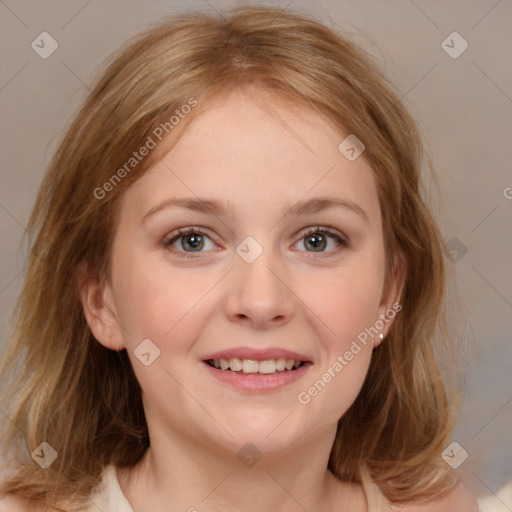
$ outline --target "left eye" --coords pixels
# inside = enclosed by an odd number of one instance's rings
[[[170,247],[184,257],[195,257],[194,253],[206,252],[202,249],[211,250],[215,248],[215,244],[209,236],[201,228],[193,227],[181,228],[162,241],[165,247]],[[297,243],[301,242],[307,252],[323,253],[328,252],[335,252],[341,248],[348,246],[348,239],[340,232],[323,227],[314,227],[309,229],[302,233],[302,237]],[[327,251],[330,242],[334,247]],[[209,241],[210,247],[207,246]]]
[[[303,247],[306,248],[306,252],[334,252],[329,250],[324,250],[328,247],[330,239],[334,245],[334,251],[335,251],[341,247],[339,246],[346,247],[348,244],[347,238],[341,233],[335,230],[320,227],[310,228],[305,232],[301,234],[304,236],[301,239]]]

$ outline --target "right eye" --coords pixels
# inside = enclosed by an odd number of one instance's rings
[[[197,257],[192,253],[201,253],[205,247],[208,251],[208,241],[214,246],[209,248],[213,250],[215,245],[204,229],[190,225],[189,227],[181,228],[169,234],[163,241],[163,245],[168,248],[173,252],[177,253],[181,256],[190,258]]]

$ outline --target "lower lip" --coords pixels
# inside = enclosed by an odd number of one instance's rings
[[[307,363],[295,370],[288,370],[281,372],[277,372],[273,374],[241,374],[227,370],[221,370],[213,367],[203,361],[203,363],[213,376],[225,383],[229,384],[239,390],[257,392],[263,392],[276,390],[284,387],[300,379],[308,370],[312,363]]]

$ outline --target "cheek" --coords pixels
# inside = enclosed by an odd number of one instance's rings
[[[325,367],[312,376],[307,388],[301,390],[297,397],[298,402],[307,410],[311,418],[321,416],[323,423],[332,424],[339,420],[354,402],[365,380],[371,358],[371,350],[368,346],[361,345],[352,345],[350,349],[341,354],[337,354],[335,358]]]
[[[368,335],[366,330],[375,324],[378,300],[372,287],[361,287],[352,292],[349,287],[340,289],[333,282],[329,288],[330,300],[324,300],[321,310],[314,311],[322,321],[316,321],[318,338],[322,346],[321,356],[297,397],[299,404],[307,409],[311,419],[322,417],[322,422],[333,424],[338,420],[354,402],[366,378],[372,354],[372,337]],[[317,304],[321,304],[318,297]]]
[[[323,416],[325,420],[335,422],[345,413],[355,400],[363,384],[367,374],[372,352],[372,340],[378,334],[374,327],[377,320],[384,275],[383,261],[374,256],[367,259],[361,258],[329,274],[329,279],[317,277],[317,281],[323,285],[316,288],[314,293],[309,292],[307,304],[312,312],[310,322],[316,325],[317,334],[323,346],[323,353],[320,363],[310,377],[297,398],[299,403],[308,408],[314,418],[314,412]],[[307,284],[305,280],[303,284],[305,290]]]
[[[175,342],[186,344],[194,335],[193,330],[199,328],[197,311],[201,309],[201,300],[216,283],[218,276],[201,273],[182,272],[178,269],[171,269],[161,265],[147,263],[148,259],[129,257],[118,260],[117,273],[114,277],[114,286],[117,292],[116,305],[119,318],[125,328],[123,334],[127,345],[134,348],[142,339],[149,338],[162,350],[171,345],[176,349]],[[187,336],[177,335],[186,324]],[[192,323],[188,320],[193,315],[196,321]]]
[[[301,285],[301,297],[307,297],[306,303],[317,318],[316,324],[323,334],[322,338],[330,354],[343,352],[349,348],[352,341],[367,329],[373,326],[378,319],[378,313],[384,279],[384,264],[377,258],[365,258],[361,257],[344,266],[313,278],[305,278]],[[311,287],[311,282],[317,282],[318,286]]]

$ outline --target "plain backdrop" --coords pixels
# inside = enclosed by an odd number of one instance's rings
[[[512,442],[509,429],[512,424],[512,232],[511,228],[512,208],[511,138],[512,130],[512,74],[510,52],[512,45],[512,5],[510,0],[434,1],[419,0],[305,1],[280,2],[263,2],[311,15],[363,46],[390,78],[400,96],[420,124],[438,174],[441,195],[435,210],[445,238],[447,266],[454,271],[459,305],[453,314],[454,324],[470,348],[463,408],[453,438],[469,455],[458,471],[481,499],[482,511],[512,511],[511,483],[512,477]],[[0,0],[1,77],[0,82],[1,125],[0,252],[0,339],[2,350],[9,336],[9,316],[22,283],[26,256],[20,243],[43,173],[67,125],[101,70],[105,59],[130,37],[166,15],[185,10],[199,10],[210,13],[239,4],[225,0],[195,1],[75,0],[50,0],[44,1]],[[59,44],[57,50],[44,60],[30,44],[46,31]]]

